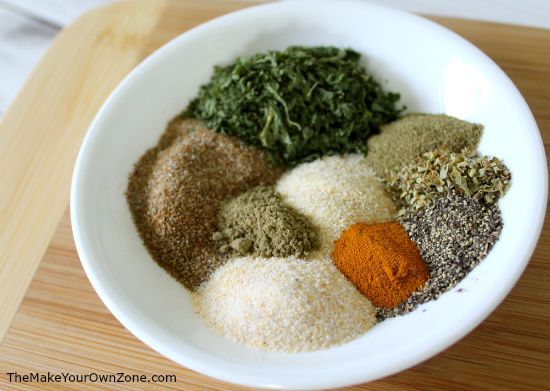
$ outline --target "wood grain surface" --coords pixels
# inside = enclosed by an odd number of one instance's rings
[[[140,4],[113,5],[108,12],[93,12],[62,32],[37,67],[5,116],[0,126],[0,305],[3,313],[0,322],[0,342],[31,280],[55,229],[68,204],[71,174],[77,152],[85,132],[96,112],[112,90],[140,59],[142,47],[149,38],[163,9],[162,3],[144,2]]]
[[[8,325],[4,318],[17,304],[17,298],[6,301],[4,294],[25,285],[32,275],[32,267],[15,265],[31,257],[36,265],[63,210],[67,208],[69,177],[78,144],[93,115],[107,94],[132,66],[166,41],[191,27],[211,18],[250,4],[222,1],[167,1],[134,2],[111,6],[84,16],[62,34],[45,57],[4,120],[0,129],[0,201],[0,267],[0,292],[1,324]],[[72,373],[76,374],[124,372],[135,375],[171,374],[177,376],[177,382],[157,384],[113,383],[80,383],[49,384],[50,388],[76,389],[101,387],[107,389],[137,389],[236,390],[242,388],[217,381],[181,367],[159,355],[134,337],[108,312],[91,287],[80,265],[72,238],[68,213],[65,213],[0,348],[0,389],[44,389],[44,383],[8,383],[8,372]],[[550,229],[547,212],[545,227],[531,262],[513,291],[491,316],[469,335],[441,354],[411,369],[376,382],[349,388],[371,390],[500,390],[504,389],[533,390],[550,389]],[[473,42],[497,62],[519,87],[533,111],[542,134],[547,155],[550,147],[550,31],[479,22],[438,18],[432,18]],[[26,162],[7,176],[5,168],[8,158]],[[19,279],[5,273],[6,268],[29,274]],[[16,187],[6,199],[4,177]],[[15,143],[23,155],[5,150],[8,143]],[[28,194],[28,188],[39,190]],[[6,230],[5,224],[15,225]],[[19,203],[16,196],[24,197]]]

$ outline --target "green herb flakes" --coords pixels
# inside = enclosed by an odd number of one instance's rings
[[[282,51],[271,51],[237,59],[235,63],[228,66],[217,66],[210,82],[201,87],[198,97],[191,102],[184,115],[197,117],[205,121],[206,125],[218,132],[238,137],[246,143],[266,149],[275,163],[292,166],[304,161],[311,161],[321,156],[354,152],[366,153],[368,136],[378,132],[380,126],[396,119],[402,110],[395,107],[400,94],[383,91],[381,85],[371,77],[360,63],[360,54],[350,49],[339,49],[335,47],[308,47],[294,46]]]
[[[459,194],[487,204],[494,204],[510,187],[511,173],[503,163],[497,157],[477,156],[472,152],[464,150],[460,153],[456,153],[445,150],[437,150],[422,154],[415,162],[404,166],[399,170],[394,170],[388,175],[384,177],[384,182],[395,201],[401,206],[400,216],[410,209],[420,209],[430,203],[438,194],[447,192],[452,189]]]

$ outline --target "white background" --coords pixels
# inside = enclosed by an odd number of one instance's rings
[[[21,87],[28,75],[59,30],[71,22],[81,13],[91,8],[114,0],[0,0],[0,117],[3,114]],[[426,14],[460,17],[540,27],[550,28],[550,0],[384,0],[363,0],[388,6]]]

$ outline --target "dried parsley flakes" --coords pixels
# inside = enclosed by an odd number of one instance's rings
[[[366,152],[368,136],[377,132],[380,126],[396,119],[401,111],[395,105],[399,98],[399,94],[383,91],[381,85],[370,76],[359,62],[361,55],[354,50],[331,47],[310,47],[292,46],[283,51],[271,51],[237,59],[234,63],[228,66],[217,66],[210,82],[201,87],[198,97],[191,102],[184,115],[197,117],[205,121],[206,125],[216,131],[238,137],[246,143],[266,149],[275,163],[293,166],[300,162],[313,160],[323,155],[341,154],[348,152]]]
[[[403,214],[409,209],[419,209],[427,205],[438,195],[453,190],[459,194],[490,205],[496,202],[510,187],[511,174],[507,167],[497,157],[477,156],[472,152],[464,150],[460,153],[456,153],[445,150],[435,150],[423,154],[413,163],[404,166],[399,170],[395,170],[383,179],[385,184],[394,199],[401,207],[399,214]]]

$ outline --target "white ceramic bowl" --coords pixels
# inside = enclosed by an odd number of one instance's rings
[[[473,329],[503,300],[523,271],[536,244],[543,222],[547,193],[547,177],[545,155],[537,126],[523,98],[507,76],[485,55],[465,40],[438,25],[417,16],[360,2],[284,2],[251,8],[215,19],[180,36],[157,51],[130,73],[110,97],[95,118],[82,145],[74,173],[71,198],[71,212],[74,237],[84,269],[101,299],[123,325],[152,348],[183,366],[229,382],[258,387],[309,389],[341,386],[378,379],[415,365],[448,347]],[[364,55],[366,67],[390,90],[401,92],[403,101],[411,111],[442,112],[486,125],[479,151],[502,158],[513,173],[513,186],[500,203],[504,221],[501,237],[487,258],[454,289],[409,315],[385,321],[358,339],[339,347],[310,353],[286,354],[256,351],[226,340],[210,331],[193,313],[188,292],[152,261],[136,232],[124,196],[128,176],[134,164],[147,148],[155,144],[167,121],[181,111],[209,78],[214,65],[228,63],[237,57],[271,49],[283,49],[292,44],[353,47]]]

